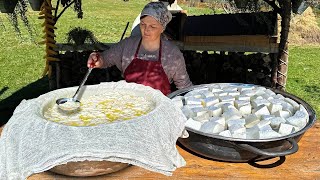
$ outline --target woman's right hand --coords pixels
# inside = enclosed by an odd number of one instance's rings
[[[103,67],[103,60],[99,52],[92,52],[89,56],[87,63],[87,67],[90,68],[99,68]]]

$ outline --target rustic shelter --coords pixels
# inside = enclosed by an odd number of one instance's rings
[[[302,13],[307,6],[304,1],[292,0],[263,0],[272,7],[273,11],[267,12],[243,13],[214,15],[188,16],[181,11],[172,11],[173,19],[168,26],[166,33],[180,48],[185,56],[188,72],[193,83],[197,84],[217,82],[235,82],[259,84],[271,87],[278,89],[285,90],[287,76],[288,62],[288,38],[291,15],[293,13]],[[51,3],[51,0],[46,0],[41,7],[39,19],[44,19],[44,29],[45,35],[42,43],[46,45],[46,55],[45,57],[47,64],[44,75],[48,73],[50,81],[50,88],[53,89],[71,86],[78,85],[86,70],[86,60],[90,52],[108,49],[110,44],[106,43],[85,44],[76,46],[68,44],[56,44],[54,31],[56,22],[63,12],[76,1],[65,1],[64,8],[58,15],[59,0],[55,8]],[[102,81],[114,81],[122,79],[121,74],[112,67],[107,71],[96,71],[88,82],[93,84]],[[277,26],[278,18],[281,23],[281,31],[278,38]],[[246,0],[236,0],[237,3],[246,3]],[[253,3],[258,3],[258,0],[254,0]],[[219,24],[219,26],[214,26],[214,24]],[[212,26],[208,25],[209,21]],[[240,77],[236,79],[233,77]]]

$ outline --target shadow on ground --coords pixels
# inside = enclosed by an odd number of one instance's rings
[[[49,91],[49,84],[48,77],[44,77],[24,87],[17,91],[7,98],[0,101],[0,126],[1,126],[8,122],[8,121],[12,115],[14,110],[19,104],[23,99],[30,99],[35,98]],[[2,88],[4,89],[0,89],[0,97],[6,90],[10,89],[7,87]]]

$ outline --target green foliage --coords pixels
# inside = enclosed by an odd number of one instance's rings
[[[287,86],[287,91],[301,98],[311,105],[315,109],[318,115],[320,112],[320,81],[319,77],[320,67],[320,46],[292,46],[289,50],[289,60]]]
[[[86,29],[84,29],[80,27],[76,27],[72,29],[67,33],[67,42],[69,43],[73,43],[77,45],[80,45],[86,43],[84,42],[93,43],[97,43],[97,41],[92,32]]]

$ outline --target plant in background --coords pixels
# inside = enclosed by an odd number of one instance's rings
[[[10,22],[13,26],[17,34],[21,39],[21,31],[19,27],[18,18],[19,16],[20,18],[27,29],[28,32],[31,37],[31,38],[34,42],[34,30],[29,22],[28,18],[26,14],[27,10],[27,1],[25,0],[18,0],[18,2],[15,7],[14,11],[12,13],[8,13],[8,18]]]
[[[91,31],[84,28],[78,27],[76,27],[72,29],[67,33],[67,42],[70,43],[77,45],[81,45],[85,43],[85,42],[93,44],[98,43],[98,42],[94,35]]]

